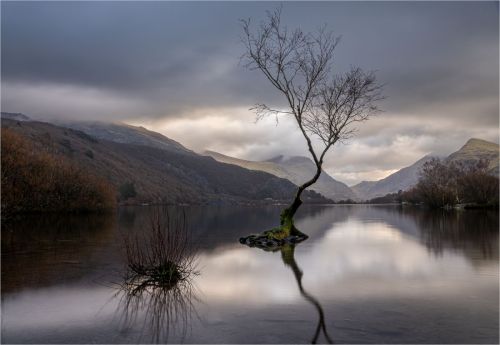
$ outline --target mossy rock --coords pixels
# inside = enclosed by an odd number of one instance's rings
[[[252,235],[245,237],[239,239],[240,243],[244,244],[250,247],[256,247],[268,251],[274,251],[280,249],[284,246],[287,245],[300,243],[309,237],[296,229],[292,233],[288,230],[281,227],[277,227],[257,235]]]
[[[275,251],[286,245],[299,243],[307,239],[309,237],[297,229],[294,225],[293,216],[290,212],[290,208],[286,208],[280,215],[280,226],[263,232],[257,235],[252,235],[245,237],[239,239],[240,243],[253,247],[257,247],[261,249]]]

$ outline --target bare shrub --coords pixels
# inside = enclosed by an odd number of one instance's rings
[[[174,287],[178,282],[186,280],[195,272],[195,257],[194,252],[187,228],[185,213],[172,219],[166,207],[154,207],[151,213],[149,228],[145,230],[141,236],[125,236],[124,240],[127,265],[127,273],[125,281],[130,285],[138,287],[152,285],[167,288]]]
[[[120,305],[125,325],[136,322],[137,318],[144,313],[144,325],[150,329],[154,342],[166,342],[172,326],[177,329],[183,337],[187,331],[190,319],[194,311],[193,300],[197,300],[192,282],[192,277],[197,274],[195,249],[190,239],[186,223],[186,216],[184,212],[176,217],[171,217],[166,206],[159,206],[151,210],[149,221],[149,227],[140,235],[125,235],[124,242],[127,267],[123,282],[118,288],[121,295]]]

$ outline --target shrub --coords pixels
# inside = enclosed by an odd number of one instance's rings
[[[195,258],[191,249],[184,214],[174,222],[169,216],[166,207],[160,207],[153,209],[150,218],[150,227],[142,233],[142,237],[136,236],[125,236],[125,247],[128,271],[126,277],[127,285],[145,286],[150,285],[160,286],[167,289],[173,287],[181,281],[187,280],[194,271],[194,262]]]

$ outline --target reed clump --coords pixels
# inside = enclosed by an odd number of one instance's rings
[[[180,282],[185,281],[196,272],[195,267],[195,255],[186,224],[186,217],[184,212],[176,217],[171,217],[166,207],[159,207],[153,209],[150,215],[149,226],[143,233],[125,236],[125,246],[127,269],[125,280],[126,284],[141,289],[146,286],[153,286],[171,289]]]

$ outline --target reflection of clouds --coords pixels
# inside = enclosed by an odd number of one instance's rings
[[[361,275],[376,277],[388,277],[392,279],[396,279],[401,276],[412,277],[417,277],[433,276],[437,274],[443,274],[451,267],[460,267],[467,269],[467,263],[465,259],[456,255],[448,253],[438,260],[430,256],[426,248],[412,238],[404,236],[401,232],[382,223],[362,223],[358,221],[350,220],[327,232],[324,238],[316,243],[312,251],[299,260],[311,268],[311,275],[315,276],[314,272],[321,271],[317,276],[325,276],[325,272],[333,280],[348,279],[354,276]]]
[[[316,241],[310,240],[296,247],[295,256],[297,264],[304,273],[302,280],[304,288],[322,303],[329,300],[344,300],[350,302],[385,299],[398,303],[397,299],[417,297],[419,301],[437,300],[442,304],[450,303],[454,305],[462,303],[467,306],[467,298],[486,298],[498,295],[498,263],[488,262],[476,268],[460,253],[445,249],[440,256],[433,255],[417,238],[406,235],[397,228],[377,220],[370,222],[344,218],[337,222]],[[224,315],[226,308],[245,314],[252,309],[258,313],[281,304],[302,304],[303,300],[290,269],[283,264],[280,253],[270,253],[239,245],[199,254],[200,275],[193,278],[203,304],[200,309],[205,310],[210,321],[228,322]],[[118,301],[110,299],[115,292],[105,287],[78,285],[61,285],[57,287],[27,290],[2,295],[2,330],[4,339],[40,339],[49,338],[55,334],[70,334],[75,330],[99,329],[108,334],[110,330],[119,329],[116,313]],[[140,327],[135,324],[132,331],[136,331]]]
[[[26,331],[41,329],[60,328],[62,324],[66,327],[85,327],[94,323],[99,320],[104,320],[112,317],[116,309],[116,303],[111,303],[110,298],[112,294],[107,287],[87,288],[81,286],[75,287],[62,286],[55,288],[46,288],[35,290],[29,290],[2,299],[2,330],[11,332]]]
[[[201,275],[194,279],[207,300],[235,300],[248,301],[248,300],[265,302],[269,300],[286,302],[295,299],[300,296],[295,285],[290,284],[290,273],[279,259],[278,254],[267,253],[244,247],[229,249],[222,253],[215,253],[208,255],[199,255],[199,261],[203,265]]]
[[[432,256],[426,248],[414,239],[381,222],[364,223],[354,220],[348,220],[327,231],[324,237],[307,247],[299,246],[296,253],[297,260],[304,272],[303,284],[314,294],[320,294],[323,298],[363,296],[417,293],[428,294],[430,288],[435,293],[445,293],[463,285],[463,277],[475,274],[467,260],[458,254],[446,252],[440,257]],[[267,253],[244,248],[234,248],[220,254],[201,255],[200,261],[204,263],[203,273],[198,279],[198,284],[206,297],[207,301],[219,300],[233,301],[238,300],[255,305],[271,303],[296,302],[300,297],[295,286],[291,282],[289,273],[275,254]],[[458,273],[462,278],[460,284],[454,285],[453,281]],[[308,249],[301,252],[302,247]]]

